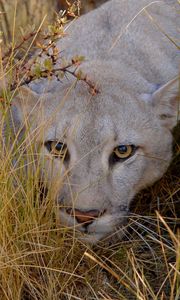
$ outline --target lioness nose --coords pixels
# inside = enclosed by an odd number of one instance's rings
[[[84,223],[88,224],[92,222],[93,222],[93,220],[100,216],[100,211],[98,210],[80,211],[82,210],[69,208],[65,210],[67,211],[66,212],[71,215],[75,217],[78,223]]]

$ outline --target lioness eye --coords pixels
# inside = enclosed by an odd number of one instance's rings
[[[45,145],[48,151],[54,156],[58,158],[65,158],[67,154],[67,145],[63,143],[56,141],[48,141],[44,143],[46,144]]]
[[[137,148],[136,146],[132,145],[120,145],[115,148],[114,149],[112,154],[110,158],[111,162],[122,161],[120,160],[125,160],[132,156]]]

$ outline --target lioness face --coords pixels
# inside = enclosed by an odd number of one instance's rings
[[[50,188],[54,189],[53,195],[59,206],[60,224],[74,228],[81,233],[79,237],[88,242],[94,243],[113,234],[118,231],[123,232],[122,226],[127,219],[130,202],[138,191],[160,178],[168,167],[171,157],[171,147],[172,137],[169,129],[174,125],[176,114],[176,108],[172,105],[161,105],[160,91],[156,92],[152,99],[145,103],[140,97],[127,92],[122,86],[117,86],[115,80],[107,85],[100,86],[100,92],[94,96],[87,93],[87,88],[81,83],[70,91],[65,86],[63,95],[59,96],[59,91],[53,91],[53,99],[51,92],[45,93],[41,96],[37,95],[36,108],[32,110],[28,118],[34,120],[32,130],[42,124],[42,130],[39,134],[36,141],[42,158],[42,175]],[[32,98],[36,96],[29,91],[32,103]],[[109,91],[109,84],[112,89]],[[167,101],[164,96],[163,101]],[[164,111],[168,108],[168,112]]]

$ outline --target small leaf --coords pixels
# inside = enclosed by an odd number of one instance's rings
[[[85,60],[85,56],[78,56],[78,60],[81,62],[83,62]]]
[[[53,70],[52,69],[52,60],[50,59],[45,59],[44,64],[45,69],[49,71]]]
[[[83,56],[79,56],[77,55],[72,58],[72,63],[76,65],[80,65],[82,61],[83,62],[85,59],[85,57]]]
[[[36,78],[40,78],[41,76],[41,68],[39,64],[36,64],[34,68],[34,73],[36,77]]]
[[[61,71],[60,72],[59,71],[57,75],[59,76],[57,77],[63,79],[65,74],[65,72]]]
[[[78,80],[82,80],[83,76],[83,74],[82,70],[78,70],[76,73],[76,76]]]
[[[36,47],[40,48],[41,49],[45,48],[44,47],[44,45],[37,41],[36,43]]]

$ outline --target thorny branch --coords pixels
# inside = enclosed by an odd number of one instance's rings
[[[79,67],[84,60],[84,56],[77,56],[72,58],[70,62],[68,62],[62,57],[60,52],[56,44],[59,39],[63,38],[67,35],[64,31],[64,25],[69,22],[68,17],[75,18],[77,17],[76,12],[79,14],[80,1],[75,1],[72,5],[67,1],[68,7],[67,11],[60,11],[53,25],[49,25],[47,30],[43,33],[41,29],[40,32],[35,31],[31,32],[24,36],[20,42],[12,48],[11,46],[4,54],[2,58],[4,69],[7,69],[7,61],[11,55],[12,56],[13,66],[12,65],[13,76],[13,80],[9,83],[8,88],[10,91],[14,90],[20,86],[30,83],[37,79],[46,78],[50,79],[55,78],[59,81],[62,81],[63,77],[68,74],[72,75],[78,81],[84,81],[88,86],[91,94],[94,95],[99,92],[94,83],[89,79],[87,75],[83,73]],[[24,43],[28,41],[36,35],[41,37],[38,41],[36,38],[36,47],[40,50],[38,54],[34,55],[34,57],[28,61],[23,60],[18,58],[17,54],[19,49],[20,51],[24,45]]]
[[[37,34],[37,31],[33,31],[35,32],[31,32],[25,36],[24,35],[22,39],[12,50],[12,47],[9,47],[9,48],[4,54],[2,58],[3,62],[6,58],[10,58],[9,57],[12,53],[13,52],[14,52],[21,48],[25,42],[32,38],[33,37]]]

